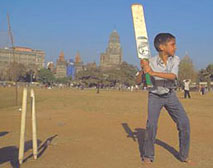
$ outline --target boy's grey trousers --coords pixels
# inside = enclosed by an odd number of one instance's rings
[[[190,143],[190,125],[189,120],[186,113],[183,108],[183,107],[176,96],[176,94],[172,89],[168,94],[162,95],[161,96],[154,94],[150,92],[149,94],[148,105],[148,117],[145,135],[144,146],[144,155],[143,157],[151,159],[153,162],[154,158],[154,145],[156,137],[157,129],[157,125],[160,112],[163,106],[166,109],[171,117],[177,125],[177,128],[179,132],[179,156],[180,160],[184,161],[188,156]]]

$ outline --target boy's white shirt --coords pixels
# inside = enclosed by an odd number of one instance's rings
[[[180,60],[178,56],[172,56],[168,57],[167,64],[166,66],[161,59],[158,54],[157,56],[153,57],[152,56],[149,60],[149,64],[153,71],[156,72],[170,73],[174,73],[177,77],[178,75],[178,71]],[[155,86],[149,90],[150,92],[155,93],[160,95],[165,94],[169,92],[169,89],[165,87],[159,86]],[[153,76],[152,79],[158,81],[158,80],[167,82],[169,80],[162,78]]]

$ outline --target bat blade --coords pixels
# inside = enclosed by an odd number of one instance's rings
[[[138,58],[143,59],[149,59],[151,55],[149,47],[148,35],[147,34],[146,26],[143,7],[141,4],[133,4],[131,7],[132,11],[133,25],[134,25],[135,37],[136,41],[137,51]]]

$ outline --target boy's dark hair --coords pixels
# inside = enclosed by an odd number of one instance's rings
[[[156,49],[158,52],[161,51],[159,47],[161,45],[159,44],[164,44],[171,40],[171,39],[175,39],[175,36],[171,35],[173,34],[167,33],[161,33],[157,34],[154,40],[154,45]]]

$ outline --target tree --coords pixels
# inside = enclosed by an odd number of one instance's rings
[[[54,74],[49,70],[44,68],[42,69],[38,72],[38,81],[42,82],[44,84],[51,84],[55,81],[55,77]]]
[[[101,70],[100,68],[86,69],[88,70],[81,71],[78,73],[76,77],[78,81],[79,81],[87,87],[91,87],[101,85],[101,87],[114,87],[119,84],[122,84],[128,86],[135,85],[135,75],[137,71],[137,67],[136,67],[125,62],[122,63],[122,64],[113,68],[105,70]]]
[[[6,73],[6,77],[8,80],[15,81],[15,82],[18,81],[25,76],[27,71],[26,72],[26,67],[22,64],[16,62],[12,62],[7,69]]]
[[[131,86],[136,84],[136,82],[135,84],[136,78],[135,74],[136,74],[138,70],[136,66],[131,65],[125,62],[124,61],[121,65],[121,70],[120,68],[121,74],[121,82],[127,86]]]
[[[209,64],[206,69],[206,70],[209,74],[210,81],[213,81],[213,64]]]
[[[66,84],[71,83],[69,82],[73,79],[70,77],[65,77],[63,78],[56,78],[55,82],[56,80],[56,83]]]
[[[210,90],[210,82],[213,81],[213,64],[209,64],[206,68],[207,69],[201,69],[198,74],[198,81],[201,82],[207,82],[208,83],[208,87]]]
[[[198,78],[199,82],[208,82],[213,81],[213,64],[209,64],[205,69],[201,69],[198,74]]]
[[[178,78],[179,82],[183,83],[181,82],[185,79],[190,79],[195,82],[197,78],[197,73],[194,66],[193,62],[189,56],[186,56],[180,61],[179,68]]]
[[[86,70],[80,71],[78,72],[76,76],[76,78],[79,82],[80,83],[86,86],[86,87],[90,87],[97,86],[98,83],[102,80],[103,80],[103,74],[99,68],[92,68],[91,70],[91,68]]]

